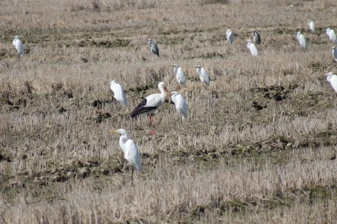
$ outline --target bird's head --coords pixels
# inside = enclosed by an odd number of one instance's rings
[[[201,68],[201,65],[198,65],[194,68],[199,68],[197,69]]]
[[[326,28],[326,31],[330,31],[330,28]]]
[[[173,67],[178,67],[178,65],[176,64],[174,64]]]
[[[175,96],[179,93],[176,91],[172,91],[171,94],[173,96]]]
[[[249,39],[247,39],[247,42],[251,42],[251,40]]]
[[[333,46],[332,49],[335,49],[337,47]]]
[[[109,83],[112,84],[116,84],[116,82],[117,81],[113,80]]]
[[[163,89],[168,93],[170,94],[170,92],[167,88],[165,83],[164,82],[160,82],[158,85],[159,90],[160,89]]]
[[[112,133],[119,133],[117,134],[128,136],[128,134],[126,130],[124,129],[116,129],[109,131]]]
[[[15,39],[19,38],[19,36],[14,36],[14,40]]]

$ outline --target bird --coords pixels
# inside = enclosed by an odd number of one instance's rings
[[[309,29],[313,32],[315,32],[316,28],[316,27],[313,21],[312,20],[308,20],[307,23],[309,27]]]
[[[335,31],[333,29],[327,28],[326,31],[326,33],[331,41],[335,43],[337,43],[337,39]]]
[[[334,58],[334,59],[337,63],[337,50],[335,46],[333,46],[332,49],[332,54]]]
[[[177,92],[178,91],[173,91],[171,92],[172,96],[172,100],[175,105],[177,111],[181,118],[181,122],[182,124],[182,120],[187,118],[188,116],[188,106],[185,100],[182,96],[182,95]]]
[[[158,87],[160,91],[160,93],[158,93],[152,94],[143,99],[143,101],[135,108],[134,109],[131,114],[131,118],[134,118],[141,114],[145,113],[150,115],[149,122],[150,126],[152,122],[152,117],[154,113],[165,101],[165,99],[167,95],[167,93],[170,93],[166,86],[167,85],[163,82],[158,83]]]
[[[302,35],[300,31],[298,31],[297,34],[297,39],[299,43],[302,48],[307,49],[308,46],[307,45],[306,39],[305,38],[303,34]]]
[[[149,41],[151,52],[155,54],[159,57],[159,51],[158,47],[156,43],[152,41],[152,39],[147,40]]]
[[[253,44],[251,40],[246,40],[248,41],[247,46],[247,47],[250,51],[252,56],[258,56],[258,51],[254,43]]]
[[[14,36],[13,45],[15,46],[18,56],[19,58],[19,56],[23,56],[24,54],[24,46],[19,38],[19,36]]]
[[[123,87],[118,83],[114,80],[113,79],[110,83],[110,88],[113,92],[114,94],[114,98],[118,101],[125,105],[127,105],[127,101],[125,93]]]
[[[261,39],[260,34],[256,31],[255,30],[252,32],[253,42],[256,44],[261,44]]]
[[[197,65],[197,72],[200,78],[201,82],[202,82],[209,86],[210,84],[210,80],[209,76],[207,72],[201,65]]]
[[[129,138],[129,136],[126,130],[124,129],[119,129],[115,130],[111,130],[112,133],[116,133],[120,134],[119,144],[124,154],[124,158],[132,165],[131,180],[131,184],[133,184],[133,175],[134,167],[140,172],[142,172],[142,165],[139,151],[137,146],[133,140]],[[124,166],[123,169],[124,171]]]
[[[327,80],[331,85],[335,92],[337,93],[337,76],[331,72],[327,73],[326,72]]]
[[[174,73],[176,76],[177,81],[180,87],[181,89],[181,87],[185,87],[186,89],[186,77],[185,73],[181,67],[179,65],[175,64],[174,65],[174,70],[173,68]]]
[[[229,44],[233,44],[232,43],[234,40],[234,33],[229,29],[226,30],[226,35],[227,41]]]

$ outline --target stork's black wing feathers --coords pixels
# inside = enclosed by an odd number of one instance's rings
[[[131,113],[131,118],[133,118],[140,114],[148,112],[152,110],[156,109],[156,107],[144,107],[147,103],[146,97]]]

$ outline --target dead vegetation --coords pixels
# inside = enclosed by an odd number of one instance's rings
[[[258,1],[259,7],[255,1],[158,1],[146,0],[124,1],[62,1],[20,1],[20,5],[10,1],[4,1],[1,8],[0,85],[0,223],[110,223],[127,222],[150,223],[168,222],[207,223],[332,223],[336,214],[336,147],[337,135],[336,95],[323,76],[328,71],[337,71],[330,51],[332,46],[325,34],[325,27],[337,28],[336,21],[330,15],[337,4],[333,1]],[[172,71],[175,62],[183,68],[188,78],[187,88],[180,91],[187,101],[190,109],[188,119],[182,126],[174,107],[168,101],[154,118],[154,127],[147,126],[147,117],[131,120],[128,115],[144,96],[156,92],[158,81],[165,81],[171,91],[179,88]],[[109,134],[110,129],[121,127],[127,129],[141,150],[144,172],[135,176],[135,186],[129,186],[130,171],[122,172],[123,160],[117,137]],[[114,78],[125,88],[129,104],[125,107],[115,102],[109,89],[109,84]],[[252,58],[246,46],[246,41],[254,29],[260,32],[263,44],[258,46],[259,58]],[[17,62],[11,41],[14,35],[19,35],[25,44],[26,54],[21,62]],[[211,83],[208,89],[201,85],[195,67],[199,63],[210,73]],[[301,30],[309,40],[309,50],[302,51],[296,40],[296,30]],[[155,39],[162,55],[158,58],[149,52],[147,38]],[[225,41],[225,30],[230,27],[237,36],[230,47]],[[317,33],[310,33],[306,24],[307,18],[316,21]],[[155,129],[156,135],[148,134]]]

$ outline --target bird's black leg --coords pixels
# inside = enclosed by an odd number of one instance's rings
[[[134,167],[132,165],[131,172],[131,185],[133,185],[133,177]]]

